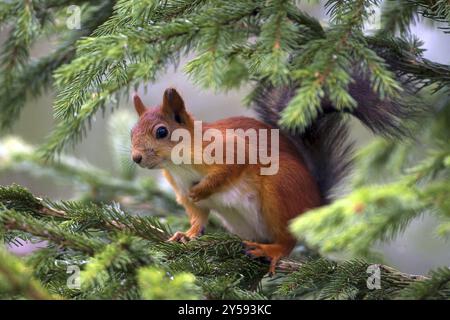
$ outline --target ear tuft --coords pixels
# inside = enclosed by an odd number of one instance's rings
[[[138,115],[141,116],[146,110],[147,109],[143,103],[141,99],[137,93],[134,93],[133,98],[135,109]]]
[[[177,89],[171,88],[167,88],[164,93],[163,98],[162,108],[165,113],[170,114],[177,115],[181,115],[184,111],[185,113],[185,108],[184,101],[176,90]]]

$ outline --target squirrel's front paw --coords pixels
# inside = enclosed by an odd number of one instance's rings
[[[186,233],[178,231],[176,232],[175,232],[173,236],[168,239],[169,242],[178,242],[185,243],[189,241],[191,239]]]
[[[201,229],[195,227],[190,229],[186,232],[182,232],[178,231],[174,233],[175,234],[166,241],[173,242],[178,242],[185,243],[199,236],[204,234],[204,229],[206,228],[202,227]]]
[[[211,193],[204,188],[200,188],[198,185],[194,185],[190,190],[188,195],[192,202],[197,202],[208,197]]]

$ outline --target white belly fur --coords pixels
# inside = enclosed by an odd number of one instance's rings
[[[226,229],[242,238],[241,239],[262,242],[271,242],[267,226],[263,219],[260,198],[257,192],[246,182],[244,178],[220,192],[215,193],[208,198],[200,201],[196,203],[199,207],[211,210],[221,221]],[[202,177],[199,173],[186,166],[170,166],[167,170],[169,171],[178,187],[183,194],[187,195],[191,186],[196,182],[200,181]]]

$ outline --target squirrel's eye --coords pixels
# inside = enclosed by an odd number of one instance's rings
[[[159,139],[165,138],[168,134],[169,133],[167,128],[163,126],[162,126],[158,128],[157,127],[156,134],[156,138]]]

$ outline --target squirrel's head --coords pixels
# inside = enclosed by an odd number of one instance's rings
[[[156,107],[150,108],[145,107],[142,101],[138,95],[134,95],[134,105],[139,118],[138,122],[131,131],[132,153],[132,160],[144,168],[162,168],[164,164],[170,161],[171,153],[172,148],[179,142],[171,140],[171,135],[175,129],[183,128],[193,132],[193,118],[187,113],[183,100],[176,90],[172,88],[167,88],[164,93],[162,104]]]

